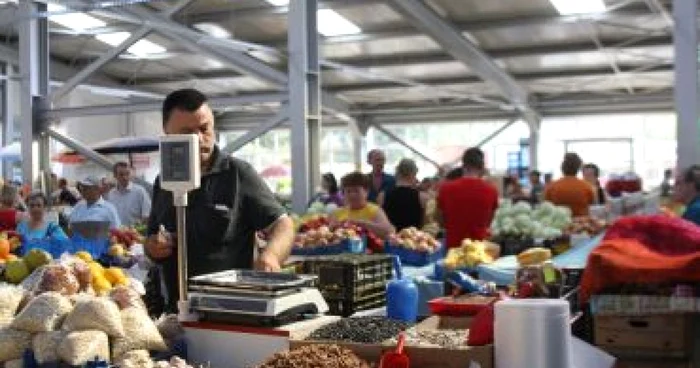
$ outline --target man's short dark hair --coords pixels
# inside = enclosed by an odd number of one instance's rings
[[[477,147],[467,148],[464,153],[462,159],[462,163],[465,168],[475,169],[479,170],[483,170],[485,166],[484,159],[484,154],[482,150]]]
[[[343,190],[350,187],[361,187],[365,189],[365,190],[369,190],[370,184],[369,178],[364,174],[360,172],[355,172],[345,175],[341,180],[341,186]]]
[[[583,169],[588,169],[593,171],[595,177],[598,178],[600,175],[600,169],[596,164],[590,163],[589,164],[585,164],[583,167]]]
[[[207,101],[207,97],[202,93],[195,89],[181,89],[170,93],[165,99],[162,106],[162,114],[163,122],[162,120],[163,127],[168,122],[174,110],[180,110],[188,112],[194,112],[200,108]]]
[[[127,163],[123,161],[118,161],[120,162],[116,162],[113,166],[113,174],[116,175],[118,169],[121,168],[130,168],[130,165]]]
[[[540,171],[536,170],[532,170],[529,175],[532,177],[533,176],[539,178],[541,175]]]
[[[683,172],[683,176],[682,178],[685,183],[693,184],[696,191],[700,192],[700,165],[692,165]]]
[[[565,154],[564,159],[561,166],[562,173],[567,176],[576,176],[582,165],[582,161],[580,157],[575,153],[570,152]]]

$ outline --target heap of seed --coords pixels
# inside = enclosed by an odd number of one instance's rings
[[[343,342],[349,342],[375,344],[397,336],[399,332],[403,331],[410,327],[410,324],[381,317],[354,317],[352,318],[346,318],[319,328],[310,335],[306,340],[321,340]]]
[[[469,330],[450,329],[430,330],[418,330],[411,328],[404,333],[406,337],[405,344],[408,346],[437,347],[453,349],[467,348],[467,339]],[[387,345],[394,345],[398,342],[396,338],[393,338],[387,341]]]
[[[369,364],[358,357],[350,350],[334,345],[327,345],[320,344],[316,345],[307,345],[291,351],[276,354],[257,368],[370,368]]]

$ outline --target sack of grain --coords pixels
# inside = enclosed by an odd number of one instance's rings
[[[68,331],[98,330],[106,333],[111,337],[120,337],[124,335],[119,309],[113,301],[105,297],[87,297],[78,299],[72,312],[66,318],[63,328]]]
[[[49,332],[43,332],[35,335],[32,341],[32,346],[35,358],[39,364],[57,362],[59,361],[57,350],[60,343],[66,334],[64,331],[53,331]]]
[[[9,328],[2,328],[0,331],[0,362],[6,362],[21,358],[26,349],[31,348],[31,335],[29,332],[17,330]]]
[[[0,287],[0,327],[4,327],[10,324],[14,318],[16,312],[25,295],[24,289],[18,286],[3,284]]]
[[[153,362],[148,351],[146,350],[134,350],[124,353],[120,357],[113,360],[113,364],[121,368],[153,368]]]
[[[106,332],[95,330],[89,330],[85,331],[76,331],[68,333],[60,342],[57,352],[60,360],[70,365],[82,365],[91,360],[97,359],[102,360],[109,361],[110,356],[109,347],[109,340]]]
[[[28,332],[35,333],[53,331],[59,328],[65,317],[72,309],[72,304],[66,297],[57,292],[47,292],[32,299],[13,321],[10,325],[11,328]]]
[[[167,347],[155,324],[144,309],[137,307],[130,307],[121,311],[121,321],[124,329],[124,333],[123,337],[114,339],[112,346],[112,352],[115,359],[132,350],[166,351]]]

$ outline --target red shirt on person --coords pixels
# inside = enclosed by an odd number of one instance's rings
[[[492,184],[480,178],[465,177],[444,183],[439,187],[438,200],[438,207],[442,215],[447,238],[446,242],[448,248],[459,247],[463,239],[483,240],[489,236],[489,229],[498,205],[498,192]]]

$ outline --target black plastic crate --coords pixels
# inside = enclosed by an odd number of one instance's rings
[[[329,305],[331,314],[348,316],[358,311],[380,307],[386,305],[386,285],[392,278],[392,257],[387,255],[373,255],[343,254],[341,255],[310,257],[304,261],[304,273],[317,275],[319,289]]]

